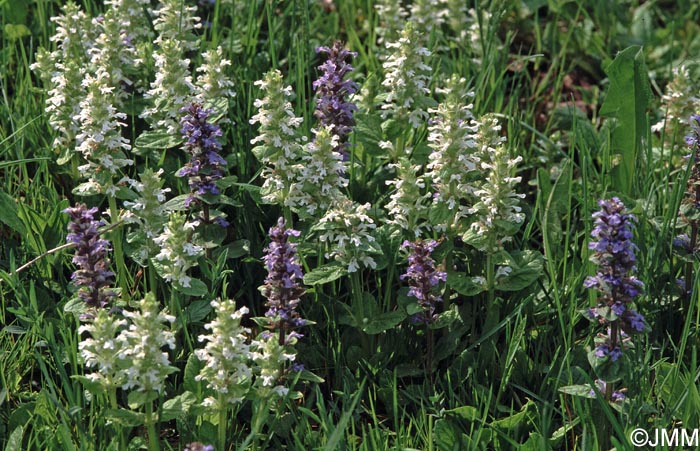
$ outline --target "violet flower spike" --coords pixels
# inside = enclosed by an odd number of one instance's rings
[[[265,250],[264,260],[268,273],[264,286],[260,287],[261,293],[267,300],[266,305],[268,309],[265,316],[271,319],[270,328],[287,332],[305,325],[306,321],[300,317],[296,309],[301,297],[305,291],[298,282],[303,276],[296,252],[296,245],[288,241],[290,236],[296,237],[300,235],[299,231],[286,228],[284,218],[279,218],[276,226],[271,228],[269,232],[271,242]],[[286,339],[299,338],[300,334],[292,332],[286,334]]]
[[[434,240],[425,241],[419,240],[411,243],[407,240],[403,242],[402,247],[411,249],[411,253],[408,259],[409,263],[409,267],[406,273],[400,276],[400,280],[409,279],[409,289],[408,296],[415,297],[423,309],[423,315],[417,315],[412,319],[416,322],[431,323],[437,319],[435,312],[437,303],[442,301],[441,297],[433,293],[435,287],[442,281],[446,281],[446,273],[436,269],[434,260],[432,259],[431,254],[439,243]]]
[[[181,132],[186,142],[185,146],[192,159],[184,167],[177,171],[176,175],[180,177],[188,177],[191,193],[184,203],[188,207],[199,202],[194,195],[204,195],[208,194],[217,195],[221,193],[215,182],[224,177],[223,168],[227,163],[219,153],[221,146],[219,139],[223,134],[219,126],[208,122],[209,117],[213,111],[203,108],[201,104],[194,102],[183,107],[180,111],[187,114],[181,119]]]
[[[85,204],[79,204],[74,207],[67,208],[62,212],[69,214],[71,218],[68,228],[70,232],[67,236],[67,242],[75,244],[76,251],[72,260],[79,268],[75,270],[72,276],[73,283],[78,289],[78,295],[89,307],[106,307],[116,294],[108,288],[115,273],[109,271],[109,260],[107,256],[107,251],[111,250],[109,241],[101,238],[98,228],[105,224],[101,221],[93,218],[98,211],[95,207],[88,209]]]
[[[340,41],[335,41],[332,47],[320,47],[316,48],[316,53],[324,53],[328,55],[328,59],[317,68],[323,72],[320,76],[312,85],[317,94],[316,107],[314,115],[323,126],[333,125],[335,134],[339,137],[339,144],[335,150],[339,152],[345,157],[347,156],[347,138],[355,123],[352,115],[357,109],[356,105],[345,99],[357,91],[358,87],[355,82],[343,78],[354,69],[347,61],[357,56],[357,53],[346,50]]]

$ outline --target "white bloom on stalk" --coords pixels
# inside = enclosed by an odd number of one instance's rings
[[[652,131],[657,132],[664,132],[668,144],[675,138],[677,142],[682,140],[689,125],[689,117],[697,112],[697,106],[700,101],[700,97],[696,92],[697,84],[693,79],[687,67],[682,65],[678,67],[673,67],[673,77],[666,87],[665,93],[662,97],[662,111],[667,112],[663,119],[652,126]]]
[[[100,192],[113,192],[114,186],[113,178],[123,167],[133,164],[133,160],[127,158],[124,152],[131,149],[128,139],[124,138],[121,133],[126,115],[117,111],[114,105],[116,98],[109,73],[101,67],[98,67],[94,76],[90,74],[86,74],[82,84],[87,92],[86,97],[79,103],[80,111],[74,118],[81,126],[81,131],[76,136],[76,151],[80,152],[87,163],[78,167],[79,171],[89,177],[89,183],[97,187]]]
[[[200,102],[207,105],[214,105],[216,101],[226,100],[235,97],[234,84],[225,72],[227,67],[231,66],[231,61],[223,57],[223,50],[220,46],[213,50],[206,51],[202,55],[204,61],[201,66],[196,69],[199,74],[196,80],[196,95]]]
[[[296,354],[285,352],[285,345],[279,344],[279,336],[268,331],[265,331],[255,340],[251,344],[251,356],[255,364],[256,373],[255,389],[259,398],[266,399],[274,396],[283,397],[287,395],[289,389],[280,383],[284,368],[291,364],[296,358]],[[294,344],[292,340],[286,344]]]
[[[343,156],[337,151],[339,144],[339,137],[333,133],[333,125],[311,131],[315,134],[315,139],[303,146],[302,164],[297,182],[298,186],[295,191],[301,193],[298,202],[300,209],[304,209],[307,214],[313,215],[318,211],[324,212],[344,196],[341,190],[348,186],[348,179],[343,175],[347,172],[347,167],[343,160]]]
[[[379,20],[375,32],[378,37],[377,40],[379,50],[384,49],[386,44],[390,42],[394,42],[398,39],[405,24],[406,18],[408,15],[407,11],[402,7],[400,0],[378,0],[375,6]]]
[[[127,329],[122,330],[117,339],[120,347],[119,358],[125,363],[122,372],[124,379],[122,388],[126,390],[133,388],[140,392],[147,392],[151,391],[162,392],[165,380],[169,374],[178,370],[170,364],[169,354],[163,348],[175,349],[175,335],[165,326],[174,322],[175,317],[160,311],[158,303],[152,293],[148,293],[139,303],[139,312],[123,311],[123,315],[130,323]]]
[[[201,18],[196,16],[197,6],[186,6],[182,0],[159,0],[159,6],[155,11],[155,18],[153,21],[153,26],[158,33],[154,43],[161,46],[167,41],[174,41],[179,43],[184,52],[199,50],[199,40],[193,31],[201,28]]]
[[[422,36],[416,29],[412,22],[408,22],[402,32],[399,41],[385,44],[392,52],[384,63],[385,77],[382,83],[386,91],[386,96],[381,106],[383,119],[389,118],[400,122],[407,121],[415,128],[420,126],[429,118],[425,107],[431,103],[429,85],[432,68],[425,63],[426,58],[430,56],[431,52],[421,45]]]
[[[408,158],[402,157],[398,163],[388,165],[396,169],[397,173],[395,179],[387,181],[386,184],[395,186],[395,190],[390,196],[390,202],[386,205],[389,215],[388,223],[396,225],[405,230],[412,232],[416,238],[420,237],[424,229],[430,227],[426,221],[428,212],[427,201],[429,194],[424,193],[425,183],[422,177],[418,175],[421,170],[420,165],[413,165]]]
[[[319,220],[317,225],[312,230],[319,232],[318,239],[322,242],[328,243],[331,247],[330,251],[326,254],[326,258],[332,258],[346,265],[349,272],[356,272],[362,266],[372,268],[376,268],[376,263],[371,255],[379,252],[372,234],[376,226],[373,219],[369,217],[367,213],[371,206],[369,203],[361,205],[347,198],[342,198]]]
[[[429,110],[432,115],[429,128],[428,144],[431,150],[425,176],[431,183],[429,190],[432,194],[432,208],[441,210],[431,215],[439,220],[430,222],[434,229],[440,231],[450,230],[458,233],[464,230],[459,230],[469,212],[469,206],[474,194],[474,181],[481,176],[476,140],[478,128],[471,111],[472,105],[467,103],[467,99],[473,97],[474,93],[466,92],[464,79],[453,75],[449,80],[445,89],[437,92],[445,94],[445,100],[435,109]]]
[[[235,301],[230,300],[212,301],[211,305],[216,312],[216,318],[203,327],[211,333],[197,337],[199,342],[206,342],[205,348],[196,350],[195,354],[200,361],[204,362],[204,366],[194,379],[206,382],[208,388],[213,389],[220,397],[207,397],[202,404],[219,409],[242,402],[250,388],[253,374],[248,362],[254,357],[247,342],[247,337],[251,331],[241,326],[241,320],[248,310],[245,306],[237,310]],[[218,405],[221,400],[225,405]]]
[[[89,380],[99,383],[106,391],[122,385],[124,380],[121,370],[123,366],[118,357],[122,350],[122,343],[117,339],[118,333],[126,327],[127,321],[123,319],[118,319],[106,309],[98,309],[94,317],[77,329],[79,334],[86,332],[91,336],[82,340],[78,345],[80,355],[87,368],[93,368],[97,371],[86,375]]]
[[[184,287],[191,287],[191,278],[186,274],[189,269],[197,265],[197,258],[204,254],[204,247],[200,244],[198,235],[191,233],[199,222],[187,222],[183,214],[176,212],[170,214],[168,223],[164,227],[163,232],[153,240],[160,248],[160,252],[154,257],[158,264],[157,268],[160,275],[168,282],[172,282]]]
[[[419,30],[427,36],[434,30],[439,33],[440,28],[445,22],[446,18],[449,17],[450,11],[448,7],[447,0],[414,0],[410,9],[411,15],[410,20],[414,22]]]
[[[297,190],[299,173],[302,153],[302,144],[298,129],[304,119],[295,116],[289,99],[292,95],[292,87],[284,85],[281,71],[273,70],[265,74],[264,79],[253,83],[262,90],[263,98],[255,100],[254,105],[259,111],[249,120],[250,124],[259,124],[258,135],[250,141],[254,145],[253,152],[259,161],[266,165],[262,173],[264,180],[262,191],[262,196],[264,203],[277,204],[295,208],[301,195]]]
[[[474,194],[477,200],[469,212],[475,216],[475,220],[471,225],[471,233],[467,232],[468,237],[467,241],[474,245],[479,249],[486,252],[496,252],[502,248],[502,244],[512,239],[512,235],[525,218],[520,205],[520,199],[524,198],[525,194],[518,194],[515,189],[521,181],[521,177],[514,176],[518,163],[523,160],[520,156],[511,159],[504,144],[505,138],[499,136],[501,127],[494,116],[485,116],[479,122],[479,132],[476,140],[478,145],[478,152],[480,160],[479,169],[486,174],[484,180]]]

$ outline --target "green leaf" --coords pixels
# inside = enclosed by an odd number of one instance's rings
[[[158,393],[152,390],[144,392],[138,391],[130,391],[127,397],[127,403],[130,408],[135,410],[144,405],[157,399],[158,399]]]
[[[185,206],[185,201],[189,196],[189,194],[183,194],[175,197],[166,202],[164,205],[165,210],[170,211],[184,211],[190,208]]]
[[[202,320],[213,310],[208,300],[198,300],[193,302],[185,309],[185,313],[188,318],[188,323],[193,322],[197,322]]]
[[[520,425],[529,424],[531,418],[530,409],[535,407],[533,401],[529,400],[525,405],[524,404],[518,413],[509,416],[505,418],[493,421],[490,425],[499,429],[512,430],[520,426]]]
[[[185,366],[183,378],[183,389],[189,392],[198,393],[201,391],[202,382],[195,380],[195,378],[204,366],[204,364],[193,352],[188,358]]]
[[[166,150],[178,146],[183,142],[181,137],[164,132],[156,131],[145,131],[134,140],[134,148],[143,149]]]
[[[446,420],[440,419],[435,424],[434,435],[436,447],[440,451],[458,451],[466,449],[467,442],[465,439],[465,434],[462,433],[460,429],[454,426]]]
[[[18,208],[14,199],[4,192],[0,191],[0,221],[16,232],[22,235],[26,235],[26,229],[23,222],[21,220],[18,215]]]
[[[363,322],[362,331],[370,335],[375,335],[394,328],[406,318],[406,313],[402,311],[393,311],[371,316],[366,324],[363,317]]]
[[[646,137],[648,132],[646,113],[651,97],[651,91],[647,68],[645,63],[643,50],[641,46],[631,46],[619,53],[614,60],[604,69],[610,80],[609,90],[600,110],[600,116],[611,118],[615,120],[615,126],[612,132],[612,152],[617,155],[618,160],[613,168],[612,175],[613,186],[614,190],[632,196],[632,191],[635,168],[643,141]]]
[[[560,387],[559,391],[563,393],[575,396],[589,398],[594,398],[596,397],[595,393],[591,394],[592,388],[588,383],[584,385],[575,385]]]
[[[122,426],[129,427],[136,427],[145,424],[145,415],[146,414],[125,409],[108,409],[105,413],[106,418],[111,421]]]
[[[225,251],[227,251],[226,259],[234,259],[250,253],[250,244],[249,240],[243,239],[242,240],[238,240],[216,249],[214,252],[214,257],[218,257],[219,254]]]
[[[16,40],[31,35],[31,33],[27,26],[23,24],[11,24],[7,23],[4,28],[4,32],[9,40]]]
[[[162,422],[169,421],[173,419],[185,417],[197,400],[194,394],[186,390],[185,392],[175,397],[164,402],[162,407],[163,411],[160,420]]]
[[[17,426],[12,432],[7,440],[4,451],[22,451],[22,441],[24,430],[24,426]]]
[[[510,264],[512,270],[509,274],[498,279],[496,285],[496,290],[507,291],[519,291],[533,284],[543,273],[543,260],[541,255],[535,251],[524,251],[522,252],[513,252]]]
[[[325,284],[334,281],[347,274],[347,268],[339,264],[333,263],[316,268],[304,275],[303,281],[305,285],[313,286]]]
[[[463,406],[452,409],[445,410],[445,414],[457,416],[458,417],[471,422],[479,421],[482,417],[482,416],[478,409],[472,406]]]
[[[196,297],[200,297],[206,295],[209,291],[209,290],[206,284],[200,280],[196,279],[190,279],[190,287],[185,287],[180,284],[175,283],[173,286],[178,292],[191,296]]]
[[[452,271],[447,271],[447,285],[456,292],[465,296],[474,296],[486,290],[483,284],[474,282],[472,277]]]

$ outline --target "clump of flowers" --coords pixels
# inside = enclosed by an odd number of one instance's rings
[[[435,293],[435,288],[441,281],[445,282],[447,278],[446,273],[442,271],[438,271],[435,266],[435,261],[430,256],[439,243],[434,240],[419,240],[412,242],[407,240],[403,242],[402,247],[410,249],[411,252],[408,258],[409,267],[406,273],[400,276],[401,280],[408,279],[409,287],[408,297],[415,297],[422,308],[424,312],[414,315],[415,322],[432,323],[437,319],[436,308],[437,303],[442,302],[442,298]]]
[[[411,160],[402,156],[397,164],[390,164],[390,167],[396,168],[397,174],[395,179],[387,181],[386,185],[395,185],[395,191],[390,197],[390,202],[386,205],[389,215],[388,223],[396,225],[403,229],[413,233],[417,237],[421,236],[425,228],[429,227],[426,221],[428,209],[427,202],[428,194],[424,194],[425,184],[423,178],[419,176],[420,166],[411,164]]]
[[[633,299],[640,294],[644,284],[633,275],[636,269],[636,247],[632,241],[632,232],[636,219],[633,215],[626,212],[624,204],[617,198],[599,201],[600,210],[594,213],[595,226],[591,233],[593,240],[589,244],[589,248],[595,251],[590,260],[598,266],[597,275],[588,277],[584,283],[585,287],[595,289],[600,293],[597,307],[587,310],[587,316],[591,319],[607,326],[607,331],[596,338],[596,346],[589,358],[600,378],[606,382],[606,399],[612,400],[612,385],[619,377],[616,372],[605,373],[605,369],[619,360],[632,334],[644,332],[647,327],[643,316],[636,311]]]
[[[116,294],[108,288],[111,284],[114,273],[109,270],[109,260],[106,253],[110,250],[108,241],[102,238],[98,229],[105,224],[101,221],[94,219],[94,215],[98,212],[97,208],[87,208],[85,204],[79,204],[74,207],[67,208],[64,212],[70,216],[71,221],[68,226],[70,232],[67,237],[67,242],[74,244],[76,249],[72,262],[79,266],[72,276],[73,283],[78,289],[78,297],[84,301],[88,307],[101,308],[106,307]]]
[[[215,451],[215,449],[213,445],[205,445],[202,443],[198,442],[194,442],[186,445],[183,451]]]
[[[186,141],[186,148],[192,159],[175,174],[180,177],[188,177],[191,191],[184,204],[188,207],[199,202],[196,196],[219,195],[220,191],[215,182],[223,177],[223,167],[227,165],[226,161],[220,156],[221,144],[218,139],[222,136],[220,126],[208,123],[208,119],[212,111],[205,109],[198,103],[191,103],[181,110],[186,114],[181,121],[181,131]],[[208,205],[204,204],[202,220],[210,222]],[[229,225],[220,215],[216,221],[223,226]]]
[[[82,340],[77,347],[86,367],[97,370],[84,376],[90,381],[98,384],[104,389],[110,391],[124,384],[125,378],[123,371],[123,365],[119,358],[123,343],[117,339],[118,334],[126,327],[127,321],[123,319],[118,319],[106,309],[101,309],[89,320],[78,328],[78,334],[88,332],[90,337]]]
[[[148,293],[139,303],[139,312],[123,311],[123,315],[130,323],[127,329],[122,330],[117,339],[120,343],[120,359],[128,363],[124,368],[124,381],[122,388],[126,390],[133,388],[140,392],[147,392],[151,391],[162,392],[166,376],[178,370],[172,366],[167,352],[163,351],[164,346],[175,350],[175,334],[164,325],[174,323],[175,317],[159,310],[159,304],[152,293]]]
[[[421,126],[428,118],[427,107],[433,105],[433,100],[429,97],[430,91],[428,87],[432,68],[426,64],[426,58],[430,56],[431,52],[421,45],[421,36],[412,22],[407,22],[398,41],[385,44],[392,52],[383,64],[385,75],[382,85],[385,89],[386,93],[381,106],[383,119],[391,118],[398,122],[407,122],[414,128]]]
[[[688,67],[682,65],[673,69],[673,77],[666,87],[666,93],[660,97],[667,113],[664,118],[652,126],[652,131],[664,133],[666,144],[671,145],[675,139],[677,141],[677,135],[681,134],[683,129],[692,125],[692,118],[700,98],[696,93],[695,86],[698,84],[692,78]]]
[[[325,254],[325,258],[332,258],[348,267],[348,272],[355,272],[362,266],[372,268],[377,267],[372,255],[380,252],[372,234],[376,226],[373,219],[369,217],[368,212],[371,206],[369,203],[359,204],[347,198],[342,198],[330,209],[325,214],[311,230],[318,232],[318,239],[322,242],[328,243],[332,248]]]
[[[473,192],[477,202],[467,211],[476,218],[464,236],[464,240],[478,249],[492,254],[502,249],[504,243],[512,239],[513,235],[524,221],[524,215],[519,204],[524,195],[516,192],[515,188],[521,181],[521,177],[514,176],[515,169],[523,157],[510,158],[506,146],[502,144],[506,139],[497,135],[501,128],[496,117],[487,116],[481,119],[478,133],[475,139],[477,146],[476,152],[479,163],[479,169],[487,174],[484,180]]]
[[[170,188],[163,188],[163,181],[161,177],[163,173],[162,168],[155,172],[151,169],[145,169],[139,176],[140,180],[128,179],[126,180],[139,195],[135,201],[124,201],[124,205],[131,213],[125,217],[125,222],[138,225],[138,231],[129,236],[129,242],[137,246],[138,250],[132,255],[140,264],[145,265],[148,259],[154,256],[157,247],[153,241],[162,231],[167,218],[167,212],[164,203],[166,199],[166,193],[170,192]]]
[[[81,132],[77,134],[76,139],[77,146],[76,150],[82,154],[87,163],[79,167],[79,171],[87,175],[89,179],[87,183],[77,189],[79,194],[92,194],[96,192],[114,195],[117,189],[114,183],[114,178],[122,168],[128,165],[133,165],[133,160],[127,158],[124,152],[131,149],[128,139],[122,136],[121,129],[125,124],[126,115],[115,108],[116,96],[114,86],[109,74],[104,68],[98,67],[95,75],[86,74],[83,84],[87,92],[86,97],[80,103],[80,111],[75,118],[81,125]]]
[[[411,19],[422,32],[427,35],[434,31],[438,32],[448,16],[449,17],[450,11],[448,7],[447,0],[415,0],[411,5]]]
[[[172,282],[178,287],[191,287],[192,278],[186,274],[190,268],[197,265],[197,258],[204,254],[204,248],[199,242],[199,238],[194,231],[199,222],[186,220],[185,216],[177,212],[170,213],[169,220],[161,234],[152,240],[160,247],[160,251],[155,257],[157,271],[167,282]]]
[[[687,298],[691,292],[695,255],[700,249],[698,242],[698,234],[700,230],[700,115],[692,114],[689,119],[690,127],[690,132],[686,137],[686,142],[692,152],[686,156],[690,168],[685,195],[682,201],[679,213],[681,221],[689,227],[689,231],[676,237],[673,243],[681,257],[686,259],[684,277],[678,280]]]
[[[378,50],[383,49],[387,43],[396,41],[400,36],[401,30],[403,29],[408,13],[402,6],[400,0],[378,0],[375,6],[379,19],[375,32],[377,36]]]
[[[324,212],[344,196],[342,189],[348,186],[348,179],[344,176],[347,168],[343,156],[338,150],[342,148],[339,137],[335,132],[335,126],[329,125],[313,131],[315,135],[314,140],[304,145],[301,165],[295,190],[299,195],[297,202],[300,214],[314,215],[317,211]]]
[[[265,74],[263,80],[256,81],[255,85],[260,87],[264,95],[262,99],[256,99],[254,105],[259,112],[250,119],[250,124],[260,124],[257,136],[250,141],[255,145],[253,152],[259,161],[266,165],[262,173],[264,180],[262,191],[262,198],[266,203],[277,204],[292,208],[296,207],[300,195],[297,191],[297,182],[299,170],[298,165],[301,159],[302,151],[301,139],[297,130],[303,119],[295,116],[289,99],[292,94],[292,86],[285,86],[283,80],[281,72],[277,70],[272,70]]]
[[[205,348],[194,351],[197,358],[205,364],[195,379],[206,382],[208,388],[212,389],[217,393],[217,397],[209,397],[204,400],[204,405],[219,410],[243,402],[245,396],[250,388],[253,375],[248,363],[251,358],[247,337],[250,333],[250,329],[241,326],[241,320],[248,310],[245,306],[237,310],[235,301],[231,300],[212,301],[211,306],[216,310],[216,318],[204,326],[211,333],[204,335],[199,335],[199,342],[207,342]]]
[[[429,128],[428,144],[431,149],[425,178],[431,182],[429,190],[432,194],[432,207],[436,211],[430,215],[437,220],[431,220],[432,227],[439,231],[449,231],[451,235],[463,232],[464,219],[468,217],[475,189],[474,183],[480,174],[479,167],[480,160],[477,154],[477,137],[478,125],[475,121],[471,111],[472,105],[467,103],[467,99],[475,95],[465,90],[465,79],[455,76],[450,77],[444,90],[440,90],[445,96],[445,100],[435,109],[428,110],[432,115]]]
[[[334,133],[339,137],[335,150],[346,156],[347,152],[347,138],[354,125],[353,113],[358,109],[352,102],[346,99],[357,91],[357,84],[350,80],[344,80],[345,76],[353,69],[348,60],[357,56],[357,52],[351,52],[345,49],[340,41],[335,41],[332,47],[320,47],[316,49],[316,53],[324,53],[328,55],[328,59],[318,67],[323,73],[312,85],[316,92],[316,107],[314,115],[322,126],[333,126]]]
[[[289,237],[298,237],[301,233],[295,229],[286,228],[284,219],[280,217],[276,226],[269,229],[270,243],[265,252],[264,260],[268,273],[264,285],[260,287],[261,294],[267,299],[266,304],[268,309],[265,315],[270,321],[267,327],[272,330],[278,330],[280,334],[280,341],[284,343],[286,333],[305,325],[305,321],[299,317],[297,310],[298,303],[305,290],[297,283],[303,276],[297,255],[296,245],[289,241]]]
[[[233,81],[225,74],[226,67],[231,66],[231,61],[223,57],[223,50],[220,46],[213,50],[206,51],[202,55],[204,61],[196,70],[199,74],[196,79],[197,101],[215,109],[219,102],[226,101],[230,98],[234,98],[236,94],[233,89],[234,85]],[[222,111],[217,110],[218,113],[224,113],[225,109]]]

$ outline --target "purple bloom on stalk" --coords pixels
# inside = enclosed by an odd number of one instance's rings
[[[435,268],[435,263],[431,256],[432,253],[439,243],[434,240],[425,241],[419,240],[412,242],[407,240],[403,242],[402,247],[411,249],[411,253],[408,258],[409,263],[409,267],[406,273],[400,276],[400,280],[409,279],[409,287],[408,296],[415,297],[423,309],[423,314],[413,318],[414,322],[432,323],[438,318],[435,312],[436,303],[441,302],[441,297],[433,293],[434,288],[441,281],[446,281],[446,273],[439,271]]]
[[[180,177],[188,177],[191,193],[184,204],[188,207],[197,202],[195,195],[221,194],[215,182],[223,177],[222,168],[228,164],[220,155],[221,145],[218,139],[223,135],[220,126],[207,122],[212,111],[203,108],[201,104],[194,102],[183,107],[180,111],[187,114],[181,119],[181,132],[186,142],[186,148],[191,156],[191,160],[184,167],[177,171],[176,175]]]
[[[187,444],[184,449],[183,451],[214,451],[215,449],[213,445],[205,445],[199,442],[192,442],[194,443]]]
[[[617,197],[610,200],[603,200],[599,201],[600,210],[593,214],[596,224],[590,235],[596,240],[589,243],[589,248],[596,251],[590,259],[599,266],[596,275],[585,279],[584,287],[597,289],[601,294],[599,301],[599,306],[608,306],[619,319],[621,328],[627,332],[639,331],[639,318],[642,316],[635,312],[632,316],[625,314],[633,300],[640,293],[644,286],[633,274],[636,269],[636,254],[637,248],[632,241],[632,231],[636,218],[633,214],[626,213],[624,204]]]
[[[97,208],[87,208],[85,204],[79,204],[62,211],[70,215],[71,221],[68,226],[70,232],[67,236],[67,242],[75,244],[76,251],[72,261],[79,267],[72,275],[73,284],[78,288],[78,295],[89,307],[105,307],[116,294],[107,288],[110,284],[114,273],[108,270],[109,262],[106,251],[110,250],[109,241],[101,238],[98,229],[105,223],[94,219],[94,214],[98,212]]]
[[[315,52],[328,54],[328,59],[318,67],[322,72],[321,76],[312,83],[317,95],[316,108],[314,115],[323,126],[334,125],[333,132],[339,137],[338,152],[346,156],[347,137],[354,125],[353,113],[358,109],[354,104],[345,98],[357,92],[357,84],[350,80],[344,80],[345,75],[353,69],[348,60],[358,55],[356,52],[351,52],[345,49],[340,41],[335,41],[332,47],[318,47]]]
[[[267,300],[266,305],[268,309],[265,316],[271,319],[270,328],[288,331],[305,325],[306,321],[300,318],[296,309],[301,297],[305,291],[298,282],[303,276],[296,252],[296,245],[288,241],[290,236],[296,237],[300,235],[299,231],[285,228],[285,222],[283,218],[279,218],[277,226],[271,228],[269,232],[271,242],[265,250],[264,260],[268,273],[265,283],[260,289],[262,294]],[[289,332],[286,339],[299,338],[300,334],[293,332]]]
[[[610,399],[614,402],[620,402],[625,400],[626,398],[625,394],[622,391],[627,389],[621,389],[623,390],[614,391],[612,394],[612,399]],[[607,390],[607,383],[602,380],[596,380],[595,383],[598,390],[603,394],[605,394]],[[596,390],[592,390],[588,393],[590,397],[596,397]]]

